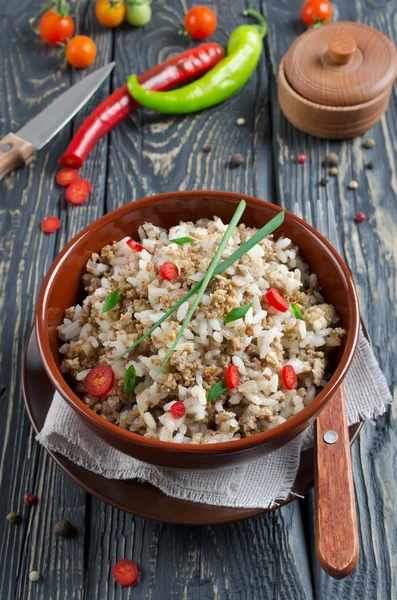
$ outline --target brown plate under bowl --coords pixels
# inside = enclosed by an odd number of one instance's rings
[[[212,191],[169,192],[143,199],[124,206],[100,218],[74,237],[54,261],[41,287],[36,312],[35,329],[40,356],[51,382],[61,395],[97,436],[122,452],[143,461],[160,466],[185,469],[206,469],[223,468],[256,459],[283,446],[304,430],[312,423],[341,384],[348,370],[357,344],[359,328],[359,311],[357,297],[351,276],[344,262],[328,241],[304,221],[286,210],[284,222],[274,235],[284,234],[299,246],[301,255],[318,278],[326,300],[333,304],[347,333],[344,346],[336,353],[334,373],[327,385],[307,407],[281,425],[257,435],[239,440],[214,444],[177,444],[147,438],[124,429],[103,419],[92,411],[71,389],[59,369],[57,326],[61,323],[65,309],[75,304],[81,289],[81,279],[88,258],[107,244],[127,236],[135,236],[139,226],[148,221],[167,229],[182,220],[192,221],[216,215],[225,222],[229,222],[241,198],[238,194]],[[243,196],[247,204],[242,220],[247,226],[260,228],[283,209],[250,196]]]

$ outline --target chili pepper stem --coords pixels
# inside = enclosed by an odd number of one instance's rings
[[[252,9],[248,9],[243,12],[244,17],[245,16],[251,16],[257,20],[258,21],[258,25],[257,26],[260,33],[262,37],[266,37],[265,36],[267,32],[267,22],[263,15],[257,11],[256,11]]]

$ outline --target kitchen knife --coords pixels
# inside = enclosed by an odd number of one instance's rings
[[[112,71],[116,63],[112,62],[90,74],[62,94],[40,113],[31,120],[15,134],[10,133],[0,140],[0,180],[8,173],[24,165],[28,164],[34,159],[36,152],[44,146],[60,131],[87,102]]]

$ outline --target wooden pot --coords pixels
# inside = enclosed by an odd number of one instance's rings
[[[339,22],[326,25],[307,31],[294,42],[280,63],[278,78],[278,96],[281,109],[288,120],[298,129],[315,136],[332,139],[350,138],[361,134],[376,124],[386,111],[393,83],[397,76],[397,51],[387,37],[370,27],[360,24],[348,22]]]

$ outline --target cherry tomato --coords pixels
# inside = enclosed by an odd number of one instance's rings
[[[39,32],[42,39],[47,43],[51,45],[56,45],[67,42],[67,40],[73,36],[74,30],[74,22],[71,16],[64,15],[64,16],[53,10],[48,10],[42,17],[39,24]]]
[[[179,270],[177,265],[173,263],[169,262],[165,262],[160,266],[159,270],[159,273],[161,277],[165,280],[172,281],[178,278],[179,274]]]
[[[126,242],[127,244],[130,248],[132,250],[135,252],[142,252],[144,249],[144,247],[140,244],[131,239]]]
[[[64,168],[59,171],[56,176],[56,182],[60,185],[64,187],[66,187],[70,185],[73,181],[77,181],[80,177],[78,171],[74,169],[68,168]]]
[[[298,385],[298,379],[295,370],[292,365],[287,364],[283,366],[282,371],[282,381],[284,386],[287,390],[291,390],[296,388]]]
[[[270,288],[265,295],[266,300],[272,307],[281,312],[286,312],[289,308],[289,303],[280,292],[280,291],[275,288]]]
[[[95,9],[97,18],[100,23],[105,26],[112,28],[117,26],[123,21],[125,14],[125,7],[124,3],[120,0],[97,0]]]
[[[71,183],[66,191],[66,200],[71,204],[76,205],[80,205],[84,203],[88,200],[90,192],[87,187],[88,181],[80,179]]]
[[[240,385],[241,381],[241,377],[237,366],[233,365],[229,365],[227,368],[225,377],[226,383],[227,386],[229,390],[237,388]]]
[[[61,222],[59,218],[52,216],[45,218],[42,222],[41,227],[43,232],[46,233],[53,233],[58,230],[61,224]]]
[[[173,419],[177,420],[183,417],[186,411],[186,410],[185,406],[183,402],[177,401],[172,405],[170,409],[170,413]]]
[[[126,15],[126,19],[129,24],[137,27],[146,25],[151,19],[152,15],[152,10],[149,2],[144,0],[138,1],[135,0],[127,2]]]
[[[107,395],[113,387],[114,383],[114,373],[110,366],[106,365],[97,365],[87,374],[83,381],[84,388],[87,394],[97,398]]]
[[[304,24],[308,27],[318,24],[324,23],[328,23],[332,16],[332,6],[328,0],[307,0],[302,7],[301,12],[301,17]]]
[[[80,35],[82,36],[76,36],[69,41],[66,47],[66,58],[71,65],[77,68],[86,68],[94,61],[97,51],[95,42],[87,36]]]
[[[185,28],[194,40],[202,40],[212,35],[216,29],[217,25],[217,18],[214,12],[209,7],[203,6],[197,6],[188,11],[185,17],[184,24]]]
[[[113,566],[112,570],[112,574],[116,582],[123,586],[127,586],[126,587],[134,585],[137,581],[139,577],[139,571],[137,566],[135,562],[129,559],[122,559]]]

